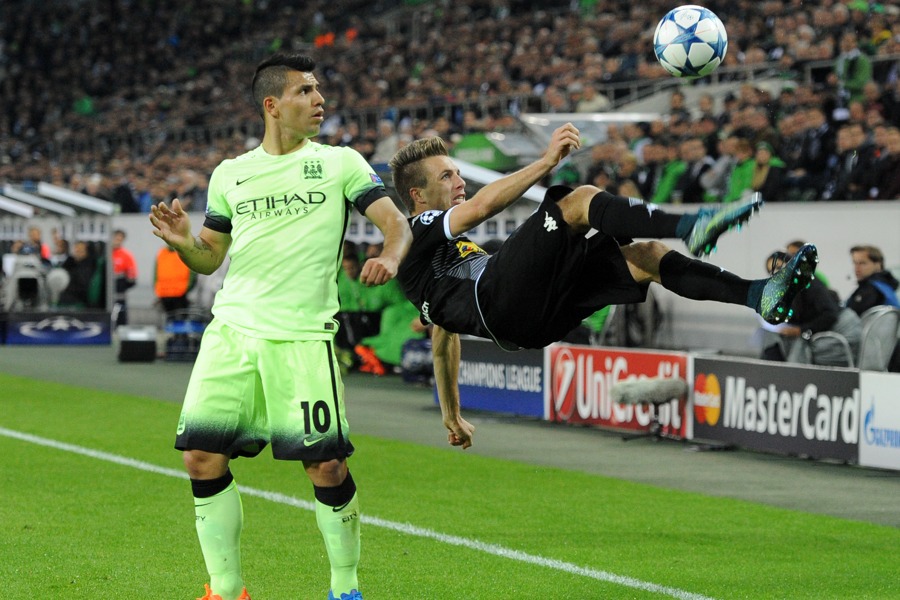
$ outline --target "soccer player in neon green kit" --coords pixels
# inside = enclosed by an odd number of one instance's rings
[[[228,465],[231,457],[254,456],[270,443],[275,459],[300,460],[314,487],[317,519],[331,565],[330,600],[362,600],[356,575],[360,551],[358,494],[345,460],[353,453],[344,407],[342,385],[333,345],[338,309],[337,277],[349,211],[355,207],[377,226],[384,235],[384,252],[364,265],[360,279],[367,285],[382,285],[394,277],[411,241],[408,224],[363,156],[349,148],[327,146],[314,142],[324,118],[324,99],[314,74],[315,62],[306,56],[276,54],[258,65],[252,84],[253,100],[266,125],[262,145],[234,159],[224,160],[211,175],[205,222],[197,237],[178,199],[151,207],[152,232],[174,248],[189,267],[202,274],[213,273],[229,254],[229,269],[212,308],[214,319],[207,327],[185,396],[174,446],[182,451],[195,499],[196,529],[211,581],[202,600],[250,600],[241,574],[240,539],[243,518],[241,500]]]

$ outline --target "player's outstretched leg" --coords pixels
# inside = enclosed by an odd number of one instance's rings
[[[749,220],[753,213],[758,211],[763,203],[761,195],[755,192],[747,202],[729,204],[719,209],[707,208],[682,214],[666,212],[657,205],[633,198],[612,195],[603,190],[590,195],[596,189],[592,186],[581,186],[560,202],[566,215],[565,205],[571,198],[574,205],[588,197],[587,211],[574,210],[575,217],[567,220],[570,225],[584,225],[592,227],[604,234],[619,239],[629,238],[680,239],[686,243],[691,254],[699,257],[709,253],[713,250],[720,235],[729,229],[736,227]],[[580,217],[586,211],[586,223],[582,223]]]
[[[749,200],[739,203],[730,204],[718,210],[710,209],[701,209],[696,221],[688,234],[683,238],[690,252],[697,257],[707,255],[712,252],[720,235],[731,228],[736,227],[749,220],[754,212],[758,212],[763,203],[762,195],[755,191]]]
[[[778,271],[768,279],[762,291],[757,311],[767,322],[774,324],[786,322],[792,315],[791,305],[799,292],[808,287],[813,279],[818,261],[817,250],[813,244],[806,244]]]

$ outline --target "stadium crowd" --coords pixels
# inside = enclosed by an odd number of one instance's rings
[[[439,134],[451,142],[461,134],[515,127],[517,111],[575,112],[613,109],[618,83],[669,78],[648,50],[656,23],[671,6],[671,1],[590,0],[555,2],[524,0],[399,0],[285,3],[251,0],[228,3],[186,3],[173,0],[115,0],[98,4],[75,0],[13,1],[0,5],[0,182],[49,181],[114,201],[126,212],[146,212],[150,203],[177,196],[195,211],[204,208],[207,177],[218,162],[256,144],[262,125],[244,91],[258,60],[277,49],[305,51],[315,57],[329,116],[319,139],[327,143],[354,146],[373,162],[382,162],[400,145],[423,135]],[[698,160],[727,179],[706,187],[704,200],[727,200],[750,185],[785,191],[780,199],[897,198],[900,194],[897,163],[900,155],[900,10],[895,4],[856,0],[738,0],[705,3],[725,21],[730,43],[722,77],[740,77],[734,68],[762,65],[787,84],[775,95],[749,82],[723,101],[703,97],[697,106],[684,106],[674,93],[670,112],[661,121],[612,130],[609,142],[594,151],[589,170],[568,175],[583,182],[635,185],[642,196],[660,201],[697,201],[673,183]],[[803,66],[829,60],[829,67],[806,78]],[[410,117],[409,107],[431,107],[428,118]],[[867,168],[868,180],[849,174],[859,161]],[[375,123],[354,117],[365,112],[378,115]],[[753,160],[735,182],[736,165]]]

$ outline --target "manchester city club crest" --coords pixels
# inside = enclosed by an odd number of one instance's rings
[[[324,174],[323,161],[320,159],[309,159],[303,161],[302,165],[303,175],[303,179],[324,179]]]

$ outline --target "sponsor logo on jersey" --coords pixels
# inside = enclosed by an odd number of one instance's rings
[[[253,219],[271,216],[294,215],[305,214],[310,211],[310,207],[325,203],[327,197],[323,192],[309,191],[304,193],[285,194],[278,196],[270,196],[242,201],[237,203],[234,211],[235,215],[244,215],[251,214]]]
[[[303,177],[306,179],[315,179],[322,180],[325,176],[324,174],[323,159],[307,159],[302,162]]]
[[[549,215],[549,213],[545,213],[545,218],[543,226],[549,233],[558,229],[557,224],[554,218]]]

